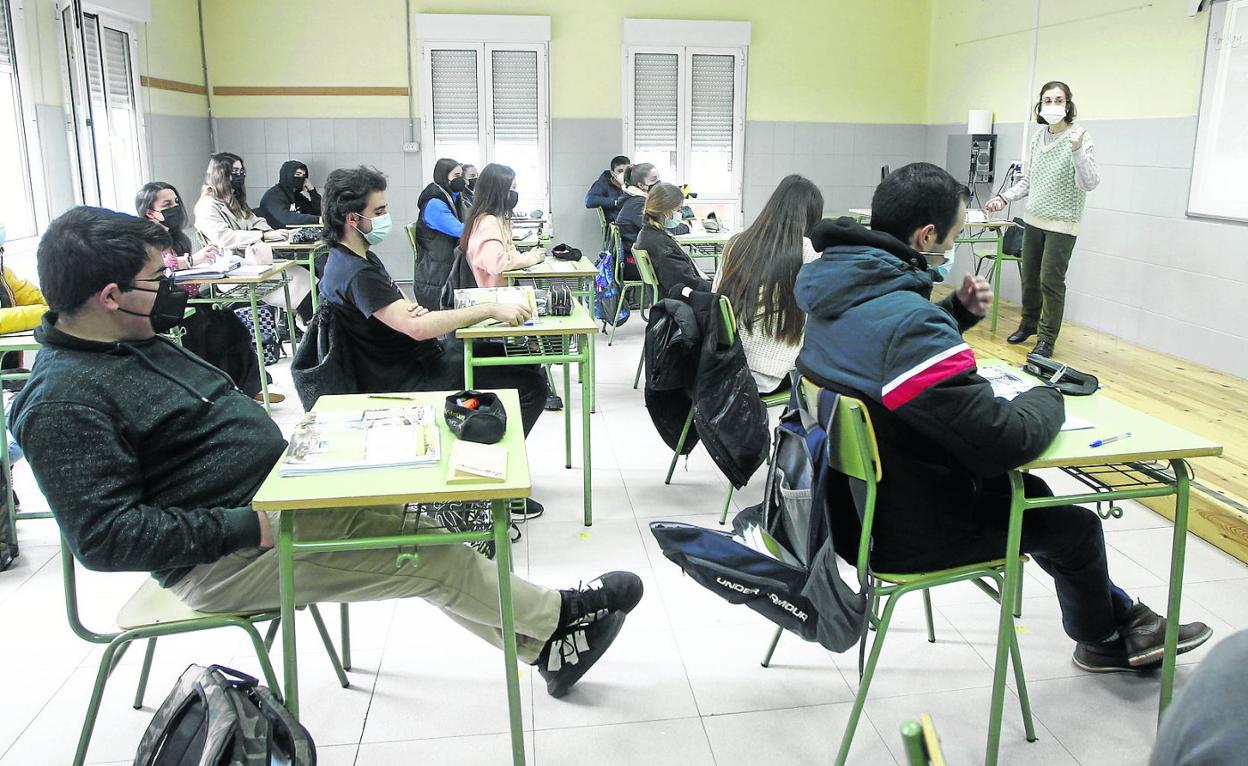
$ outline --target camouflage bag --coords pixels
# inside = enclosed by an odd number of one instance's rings
[[[269,766],[274,763],[289,766],[316,766],[315,746],[309,733],[287,710],[269,689],[259,684],[256,678],[220,665],[205,667],[192,664],[182,675],[172,691],[154,715],[136,753],[134,766]]]

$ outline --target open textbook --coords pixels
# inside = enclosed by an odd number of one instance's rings
[[[295,476],[324,472],[376,468],[410,467],[440,462],[440,435],[433,404],[415,407],[307,413],[297,425],[291,437],[289,450],[278,472],[283,476]]]
[[[998,365],[981,366],[978,370],[978,374],[989,382],[996,397],[1011,401],[1020,394],[1035,387],[1040,385],[1036,380],[1009,367]],[[1094,424],[1084,419],[1068,414],[1061,430],[1066,431],[1082,430],[1093,428]]]

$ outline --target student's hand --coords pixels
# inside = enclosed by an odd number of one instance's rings
[[[303,187],[304,190],[310,192],[315,191],[315,187],[310,178],[311,177],[305,177]]]
[[[985,203],[984,202],[983,208],[986,212],[993,213],[1003,210],[1008,205],[1005,199],[999,195],[993,197]]]
[[[208,263],[208,264],[215,263],[221,253],[215,244],[211,244],[190,256],[189,262],[192,265]]]
[[[1073,150],[1077,150],[1082,147],[1082,143],[1086,133],[1086,130],[1080,127],[1075,127],[1071,129],[1070,136],[1071,145]]]
[[[289,230],[284,229],[265,231],[262,236],[262,241],[269,242],[283,241],[289,238]]]
[[[517,326],[529,320],[532,316],[532,309],[526,305],[506,304],[490,304],[489,309],[491,318],[508,325]]]
[[[413,302],[408,305],[408,313],[410,317],[417,318],[429,314],[430,310],[417,303]]]
[[[985,317],[992,303],[994,293],[991,284],[983,277],[966,274],[960,287],[957,292],[958,300],[973,314],[980,317]]]
[[[275,541],[272,529],[266,513],[260,511],[256,511],[258,518],[260,529],[260,536],[259,547],[267,549],[275,547]]]

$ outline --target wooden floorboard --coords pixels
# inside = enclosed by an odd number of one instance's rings
[[[1190,525],[1193,532],[1236,557],[1248,563],[1248,381],[1121,340],[1117,337],[1067,323],[1056,346],[1055,358],[1097,376],[1105,392],[1128,405],[1224,445],[1224,455],[1191,461],[1199,487],[1192,492]],[[998,330],[991,334],[987,319],[965,335],[979,357],[995,357],[1022,364],[1035,339],[1019,346],[1007,344],[1006,337],[1018,326],[1018,305],[1002,301]],[[1173,501],[1145,501],[1145,505],[1172,519]]]

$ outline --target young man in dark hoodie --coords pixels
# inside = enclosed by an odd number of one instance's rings
[[[322,198],[310,178],[307,166],[301,162],[292,159],[281,166],[278,184],[270,188],[262,197],[258,212],[275,229],[283,229],[291,226],[320,224]]]
[[[620,155],[612,158],[608,170],[604,170],[591,186],[585,197],[585,205],[586,209],[602,208],[608,223],[614,222],[626,197],[624,190],[624,171],[631,163],[628,157]]]
[[[60,528],[76,558],[91,570],[147,571],[192,608],[212,612],[270,610],[278,605],[278,577],[272,530],[276,521],[248,504],[286,447],[280,431],[257,404],[237,389],[225,374],[159,335],[181,318],[187,295],[175,286],[160,256],[169,236],[157,224],[103,209],[77,207],[50,223],[38,248],[38,272],[50,309],[35,334],[42,346],[28,383],[13,405],[13,428]],[[495,645],[501,644],[497,573],[494,563],[463,545],[428,547],[414,565],[397,567],[393,551],[360,551],[297,555],[294,567],[301,602],[350,602],[419,596],[441,607],[452,619]],[[556,591],[513,577],[513,598],[519,657],[539,667],[551,695],[560,696],[603,654],[642,595],[641,581],[631,573],[613,572],[579,589]],[[403,526],[403,506],[301,513],[295,534],[327,539],[399,534]]]
[[[956,292],[937,304],[929,301],[933,285],[947,259],[962,228],[969,191],[942,169],[925,162],[899,168],[880,184],[873,197],[870,230],[845,218],[816,225],[811,241],[823,256],[801,268],[795,288],[798,304],[808,315],[804,345],[796,363],[800,372],[827,388],[864,400],[872,418],[886,478],[880,483],[873,534],[872,566],[882,571],[921,571],[995,559],[1004,556],[1010,500],[1007,472],[1038,457],[1058,434],[1065,418],[1061,393],[1043,385],[1008,401],[994,397],[990,384],[977,373],[976,357],[961,335],[984,316],[993,297],[985,279],[967,275]],[[1060,506],[1024,516],[1021,548],[1054,578],[1065,631],[1075,641],[1074,664],[1089,672],[1138,671],[1158,666],[1162,658],[1165,620],[1109,581],[1103,532],[1098,515],[1079,506]],[[851,539],[858,538],[848,487],[837,487],[827,498]],[[1199,622],[1179,626],[1179,652],[1189,651],[1210,638],[1211,629]],[[1024,477],[1028,496],[1052,495],[1042,480],[1030,474]]]

